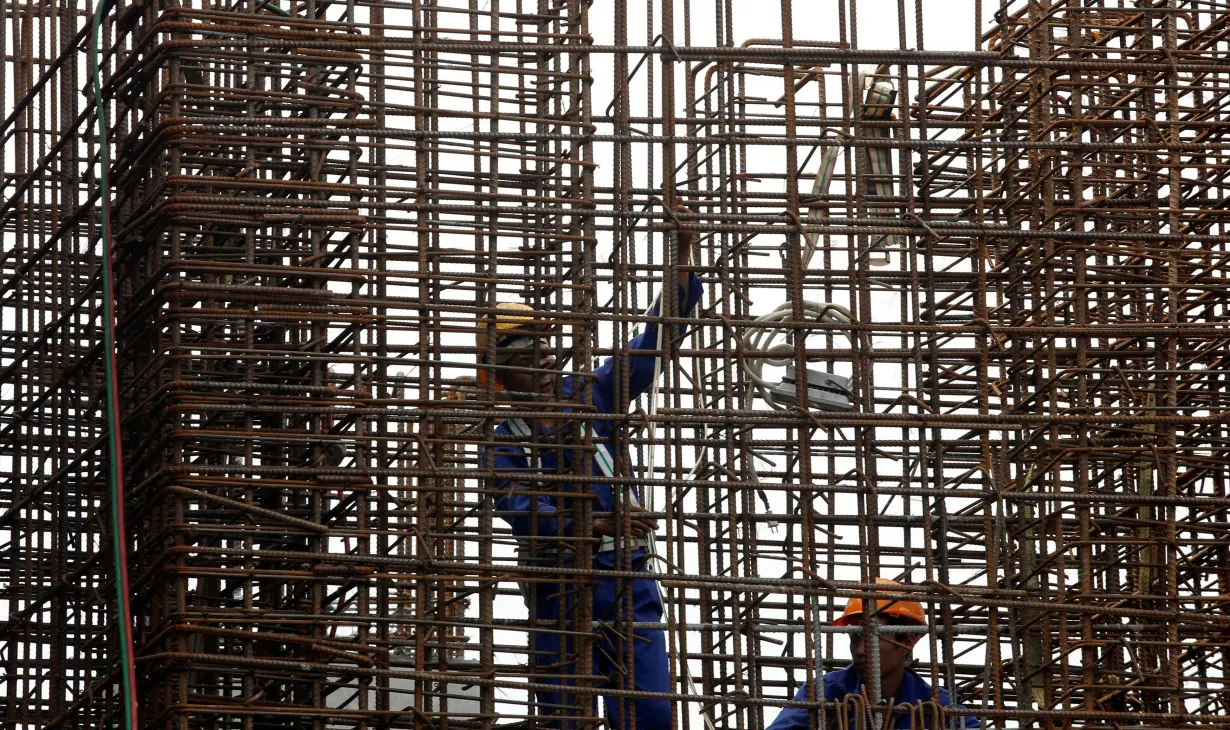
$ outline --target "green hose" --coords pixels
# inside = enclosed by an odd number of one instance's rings
[[[115,563],[117,622],[119,631],[121,686],[124,702],[124,724],[130,730],[136,730],[138,704],[136,694],[135,669],[131,631],[133,626],[128,578],[121,440],[115,342],[114,285],[111,264],[111,232],[109,182],[108,122],[103,94],[99,47],[103,15],[114,5],[114,0],[101,0],[94,13],[91,49],[91,65],[98,123],[98,139],[101,171],[99,179],[102,231],[102,292],[103,357],[106,383],[107,438],[111,511],[112,551]]]

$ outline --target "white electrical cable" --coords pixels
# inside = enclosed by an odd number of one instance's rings
[[[653,419],[656,413],[663,359],[662,352],[664,323],[658,325],[655,349],[654,370],[649,399],[649,424],[650,429],[648,441],[649,446],[648,455],[647,473],[652,480],[655,464],[657,422]],[[646,485],[644,498],[646,508],[649,512],[654,512],[653,488]],[[649,538],[650,542],[649,555],[656,555],[656,531],[649,531]],[[659,586],[659,598],[664,600]],[[655,572],[651,566],[649,572]],[[686,297],[691,292],[684,292]],[[659,304],[662,299],[659,294]]]
[[[648,441],[650,445],[648,454],[647,473],[652,478],[655,466],[655,447],[657,424],[653,419],[656,414],[663,358],[662,354],[664,325],[659,324],[655,346],[655,358],[652,384],[649,396],[649,405],[650,429]],[[661,575],[655,565],[655,561],[662,561],[669,569],[670,563],[657,554],[656,541],[656,531],[650,531],[648,535],[649,539],[649,547],[647,551],[646,572],[652,576]],[[695,685],[685,659],[680,660],[680,666],[685,680],[688,693],[695,696],[700,694]],[[655,512],[652,487],[646,487],[644,497],[645,508],[650,512]],[[658,580],[653,580],[664,612],[669,604]],[[701,711],[707,730],[716,730],[715,724],[708,711]],[[699,463],[693,470],[688,479],[694,478]],[[691,293],[690,288],[685,294],[685,302]],[[660,305],[661,299],[660,294],[655,303]],[[653,306],[645,314],[647,319]]]
[[[863,121],[885,121],[891,119],[893,103],[896,97],[896,87],[889,81],[873,81],[873,76],[861,73],[856,78],[857,89],[866,91],[861,114]],[[868,194],[878,196],[891,196],[893,192],[892,150],[888,146],[864,149],[869,171]],[[887,234],[876,239],[867,250],[866,255],[870,265],[880,267],[888,265],[891,261],[888,252],[882,249],[897,247],[899,240],[897,234]],[[889,127],[867,126],[861,131],[866,137],[884,139],[892,137]],[[877,75],[888,72],[885,68],[877,69]]]
[[[742,342],[745,349],[770,352],[767,356],[746,359],[743,369],[754,390],[772,409],[785,410],[771,396],[770,390],[773,385],[764,380],[762,373],[765,364],[780,367],[794,364],[795,347],[783,342],[775,346],[773,342],[795,331],[792,325],[794,305],[788,302],[753,321],[757,323],[745,333]],[[892,104],[896,91],[892,83],[883,81],[871,82],[871,76],[859,73],[854,81],[854,94],[866,93],[861,113],[864,120],[881,120],[891,118]],[[846,308],[836,304],[802,302],[804,318],[817,322],[848,325],[853,322],[852,313]],[[821,151],[820,162],[812,184],[812,196],[819,199],[828,194],[840,148],[836,146],[827,146]],[[868,156],[870,171],[874,179],[891,178],[892,168],[888,149],[874,148]],[[819,248],[819,232],[809,232],[804,235],[802,269],[806,271]],[[808,210],[807,222],[815,222],[827,217],[827,211],[822,206],[813,206]],[[871,263],[878,266],[888,263],[887,253],[873,252]],[[890,130],[874,128],[871,136],[888,137]],[[896,236],[890,236],[877,242],[892,246],[896,244]],[[881,183],[872,182],[870,192],[877,195]],[[844,335],[853,343],[850,332],[844,331]]]
[[[787,302],[765,315],[756,318],[742,339],[743,347],[748,350],[767,351],[767,355],[745,359],[743,369],[757,394],[775,410],[785,410],[785,406],[777,404],[771,396],[770,389],[774,385],[764,380],[762,370],[765,365],[781,367],[793,364],[795,360],[795,349],[806,337],[806,333],[801,336],[798,345],[781,344],[773,345],[774,341],[794,332],[793,319],[794,303]],[[843,306],[827,303],[800,302],[799,306],[803,311],[806,320],[819,323],[850,324],[854,321],[849,310]],[[848,331],[842,331],[847,338],[853,341]]]
[[[827,195],[831,182],[835,164],[840,154],[841,148],[833,146],[822,149],[819,168],[814,179],[812,189],[812,196],[818,199]],[[819,232],[810,232],[805,234],[805,247],[802,265],[803,270],[808,269],[811,261],[818,249]],[[808,222],[816,222],[826,217],[827,213],[823,207],[816,206],[809,209],[808,216]]]
[[[652,479],[655,461],[654,459],[657,425],[653,418],[656,413],[663,357],[660,353],[655,358],[655,366],[650,397],[649,409],[650,423],[648,465],[648,473]],[[655,561],[661,561],[669,570],[670,564],[664,557],[658,555],[656,545],[656,530],[648,533],[650,542],[646,564],[646,571],[653,576],[661,574],[655,566]],[[686,658],[682,658],[679,667],[685,680],[687,692],[695,697],[701,694],[695,685]],[[649,512],[655,511],[652,487],[646,487],[645,506]],[[655,580],[654,584],[658,591],[659,599],[665,613],[669,604],[659,581]],[[707,730],[716,730],[715,722],[706,709],[701,711]],[[663,328],[660,324],[657,335],[656,352],[661,353],[663,342]],[[698,461],[687,478],[694,479],[702,460]],[[690,295],[690,291],[686,291],[685,298]]]

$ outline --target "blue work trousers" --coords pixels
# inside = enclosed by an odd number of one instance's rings
[[[594,619],[610,626],[601,630],[602,640],[594,642],[592,674],[606,678],[605,686],[615,689],[665,693],[670,691],[668,659],[665,633],[660,630],[635,630],[632,667],[627,665],[626,631],[615,631],[626,611],[624,591],[631,590],[634,622],[661,622],[664,610],[656,581],[650,578],[622,579],[599,576],[593,594]],[[577,642],[539,626],[532,634],[533,662],[537,669],[534,681],[557,684],[563,687],[576,685],[568,676],[584,672],[578,665]],[[609,696],[604,698],[607,717],[615,730],[631,730],[630,716],[635,717],[635,730],[669,730],[671,723],[671,703],[660,699],[637,699]],[[575,604],[576,590],[585,590],[584,585],[539,583],[534,588],[535,598],[531,620],[558,620],[561,610],[571,612]],[[543,722],[539,726],[559,730],[573,730],[575,724],[567,718],[570,708],[577,706],[577,695],[564,691],[537,691],[539,716],[558,718]],[[644,571],[644,559],[637,561],[637,571]]]

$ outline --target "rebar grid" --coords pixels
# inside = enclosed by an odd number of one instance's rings
[[[565,486],[590,484],[593,370],[607,356],[629,367],[628,342],[661,291],[660,326],[682,325],[687,335],[663,342],[660,386],[616,417],[631,451],[612,482],[641,485],[659,522],[653,565],[664,595],[674,728],[760,730],[806,679],[847,664],[845,632],[828,623],[880,576],[904,583],[885,595],[921,601],[934,630],[915,647],[916,669],[934,686],[953,690],[985,727],[1226,727],[1230,650],[1226,384],[1227,248],[1221,210],[1226,182],[1229,3],[1186,0],[962,3],[618,0],[435,0],[118,3],[104,27],[104,93],[112,106],[113,188],[101,192],[87,50],[93,5],[3,4],[3,282],[1,286],[0,687],[6,728],[119,726],[98,311],[99,205],[112,207],[141,726],[172,728],[436,728],[534,724],[556,709],[588,728],[605,721],[592,696],[637,697],[589,671],[602,631],[630,638],[634,622],[593,616],[594,500]],[[578,385],[576,398],[557,390],[546,411],[513,402],[475,379],[501,369],[477,339],[497,301],[521,301],[562,324],[555,351]],[[527,565],[497,500],[510,478],[556,498],[572,522],[535,543],[570,545],[573,559]],[[506,474],[491,467],[497,424],[511,416],[560,419],[554,439],[526,447],[576,456],[564,473]],[[770,403],[750,378],[779,381],[786,363],[850,378],[850,411]],[[575,597],[560,621],[534,621],[522,603],[518,582]],[[563,666],[528,650],[531,632],[554,632],[574,642]],[[564,675],[578,685],[567,708],[542,707],[532,690]],[[705,287],[699,308],[688,315],[668,281],[693,271]],[[908,727],[937,727],[964,712],[916,706]],[[691,266],[674,258],[680,231],[696,234]],[[882,724],[884,716],[861,707],[859,721]]]

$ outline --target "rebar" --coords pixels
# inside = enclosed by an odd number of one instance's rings
[[[0,463],[0,719],[12,729],[121,726],[103,400],[100,257],[113,256],[140,725],[167,729],[553,727],[543,716],[560,710],[580,729],[619,724],[593,698],[667,699],[678,730],[763,730],[809,678],[847,665],[846,629],[830,626],[851,597],[921,601],[931,629],[873,625],[880,634],[921,633],[913,665],[930,684],[959,695],[965,709],[914,706],[907,726],[919,730],[973,715],[986,727],[1230,727],[1230,537],[1226,187],[1230,186],[1230,3],[1209,0],[813,1],[689,0],[274,0],[117,2],[104,24],[103,95],[110,110],[111,186],[102,190],[88,47],[93,4],[0,3],[1,46]],[[605,573],[628,595],[636,571],[594,569],[594,482],[641,486],[658,528],[651,563],[666,609],[660,622],[594,616],[592,586]],[[570,455],[570,469],[531,475],[529,490],[558,499],[568,526],[536,540],[565,559],[527,564],[499,499],[513,475],[492,466],[498,424],[510,417],[558,420],[554,437],[526,448]],[[531,408],[483,384],[507,370],[481,342],[498,301],[520,301],[560,325],[550,347],[578,387]],[[662,341],[660,385],[613,418],[631,452],[612,479],[591,476],[594,370],[611,356],[627,377],[630,338],[653,323],[686,332]],[[640,693],[589,671],[606,635],[635,647],[634,629],[666,631],[671,691]],[[849,409],[811,405],[807,369],[848,379]],[[555,621],[528,613],[518,585],[558,591],[571,608]],[[878,684],[845,704],[860,722],[884,724]],[[703,283],[699,308],[689,313],[670,282],[691,272]],[[561,664],[531,650],[533,634],[555,634],[571,648]],[[574,685],[564,707],[545,707],[535,694],[563,677]],[[102,205],[113,213],[110,249],[99,231]],[[676,242],[694,236],[692,262],[676,259]]]

